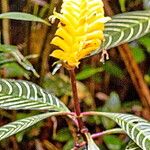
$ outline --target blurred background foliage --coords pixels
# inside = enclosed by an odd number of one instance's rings
[[[48,56],[54,48],[50,43],[57,27],[57,23],[50,27],[44,25],[44,24],[10,20],[0,20],[0,44],[15,45],[14,51],[19,51],[24,57],[26,61],[30,61],[33,65],[36,71],[40,76],[40,78],[35,77],[32,72],[26,70],[21,64],[17,63],[14,55],[9,53],[9,46],[7,47],[8,52],[3,53],[3,47],[0,46],[0,78],[6,78],[25,79],[37,83],[47,90],[52,92],[56,95],[73,111],[73,104],[71,100],[71,90],[69,78],[67,72],[62,68],[54,75],[50,74],[54,70],[53,64],[55,59]],[[83,60],[77,73],[78,87],[79,96],[81,103],[82,111],[95,110],[114,112],[118,112],[133,113],[139,116],[143,115],[141,102],[139,96],[133,84],[130,76],[118,51],[116,49],[109,51],[110,60],[103,64],[99,62],[101,55],[94,56]],[[45,121],[27,130],[0,142],[0,149],[5,150],[70,150],[73,144],[73,131],[74,129],[72,125],[68,120],[64,121],[65,119],[52,117],[52,118]],[[60,0],[0,0],[0,12],[2,13],[11,11],[20,12],[27,12],[35,15],[47,20],[55,8],[59,11],[62,1]],[[146,84],[150,86],[150,34],[149,34],[131,43],[130,44],[131,52],[135,61],[139,66],[144,78]],[[119,13],[129,11],[141,10],[146,9],[150,9],[150,4],[149,0],[110,0],[109,4],[115,13]],[[120,134],[119,136],[113,135],[106,135],[95,140],[102,150],[123,150],[129,140],[127,136]],[[106,129],[111,129],[117,125],[109,119],[96,117],[95,116],[86,118],[87,123],[86,123],[91,133],[102,131]],[[14,120],[30,116],[37,113],[36,111],[10,111],[0,110],[0,125],[3,125]],[[144,116],[146,119],[150,119],[147,112]],[[69,129],[67,126],[68,123]]]

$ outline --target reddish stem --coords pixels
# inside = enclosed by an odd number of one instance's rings
[[[73,97],[74,103],[74,109],[77,116],[77,120],[79,125],[79,132],[82,134],[85,130],[83,129],[85,129],[82,119],[80,115],[81,115],[81,111],[80,106],[78,95],[76,82],[75,71],[74,69],[70,70],[69,71],[71,80],[72,90]]]

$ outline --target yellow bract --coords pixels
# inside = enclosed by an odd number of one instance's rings
[[[101,0],[63,0],[62,8],[60,13],[54,12],[54,15],[49,18],[53,19],[57,18],[59,20],[58,28],[53,39],[51,43],[59,47],[59,49],[53,51],[51,55],[52,56],[61,60],[71,67],[74,67],[79,65],[79,60],[83,58],[89,54],[93,51],[100,47],[101,44],[104,40],[103,29],[104,31],[104,23],[110,19],[108,17],[104,17],[104,13],[103,4]]]

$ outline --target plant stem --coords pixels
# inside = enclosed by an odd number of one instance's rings
[[[2,29],[3,34],[4,44],[10,44],[10,33],[9,26],[10,28],[9,21],[8,19],[4,19],[3,21],[2,19],[3,31]],[[1,3],[2,14],[3,13],[5,13],[9,11],[9,1],[7,0],[2,0]]]
[[[77,120],[79,125],[79,129],[78,129],[81,134],[83,133],[85,128],[82,120],[80,114],[81,116],[81,112],[80,105],[78,95],[76,82],[75,71],[76,70],[72,69],[70,70],[69,70],[71,81],[72,91],[74,103],[74,110],[77,116]]]
[[[81,116],[93,116],[93,115],[97,116],[101,115],[99,116],[106,116],[107,117],[105,112],[101,112],[91,111],[89,112],[85,112],[81,113]]]
[[[119,128],[114,128],[116,129],[112,129],[101,132],[93,134],[92,133],[92,137],[93,139],[104,135],[113,134],[121,133],[125,133],[123,129]]]

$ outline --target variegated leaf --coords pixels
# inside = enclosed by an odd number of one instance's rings
[[[138,146],[136,145],[138,144],[134,143],[136,142],[130,141],[127,146],[125,150],[143,150]]]
[[[47,118],[51,116],[61,115],[63,113],[61,112],[48,112],[50,113],[46,113],[38,115],[37,115],[23,119],[15,121],[1,127],[0,128],[0,140],[4,139],[15,134],[28,128],[29,127],[30,127],[42,120]]]
[[[112,113],[106,113],[101,112],[99,113],[98,114],[109,118],[115,121],[128,135],[138,146],[144,150],[150,150],[150,122],[147,121],[143,119],[136,116],[135,116],[128,114]]]
[[[4,79],[0,79],[0,108],[7,109],[15,110],[19,109],[23,109],[23,110],[27,109],[32,110],[44,110],[63,111],[68,111],[67,107],[61,102],[52,94],[48,93],[40,87],[37,85],[33,83],[21,80],[14,80]]]
[[[141,37],[150,32],[150,10],[147,10],[143,11],[136,11],[124,13],[113,16],[111,21],[107,22],[105,25],[106,27],[104,32],[105,38],[105,42],[104,42],[102,47],[99,49],[93,52],[91,55],[97,54],[103,50],[101,49],[109,49],[117,46],[124,43],[130,42]]]

